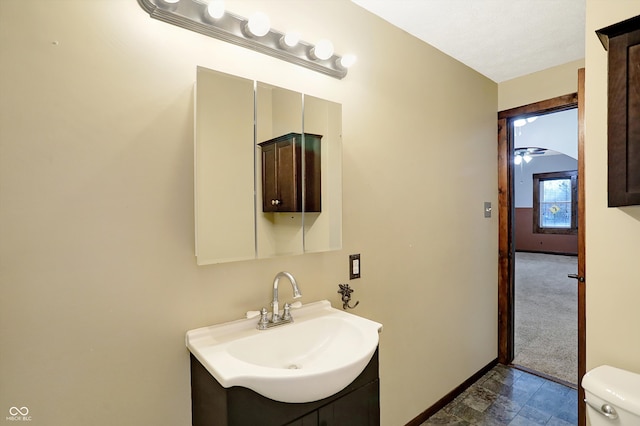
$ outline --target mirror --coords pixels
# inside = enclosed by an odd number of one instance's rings
[[[197,265],[200,265],[340,249],[342,245],[341,105],[286,89],[198,67],[195,98],[195,212]],[[313,172],[315,177],[304,179],[294,190],[298,208],[267,208],[281,202],[278,198],[263,200],[263,184],[270,186],[274,170],[267,161],[273,153],[280,160],[295,161],[284,168],[296,178]],[[308,208],[312,195],[318,207]],[[286,148],[280,141],[291,139]],[[283,148],[274,150],[273,145]]]
[[[315,252],[342,249],[342,181],[341,177],[342,163],[342,105],[307,95],[304,95],[304,133],[323,135],[321,143],[321,201],[322,213],[306,212],[303,219],[304,252]]]
[[[257,161],[256,174],[256,225],[257,257],[262,258],[283,255],[292,255],[304,253],[302,219],[304,214],[295,212],[280,213],[276,212],[264,212],[262,184],[263,172],[262,149],[259,144],[290,133],[302,133],[302,97],[300,93],[258,82],[256,86],[256,157]]]
[[[254,97],[254,85],[252,81],[222,74],[201,67],[197,68],[197,79],[195,95],[195,166],[195,195],[196,253],[198,264],[204,264],[251,259],[255,258],[254,205],[254,151],[253,147]]]

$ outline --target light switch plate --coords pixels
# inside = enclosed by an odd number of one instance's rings
[[[491,216],[492,210],[492,206],[491,202],[484,202],[484,217],[486,218],[490,218]]]
[[[360,258],[360,254],[353,254],[349,256],[349,273],[350,279],[355,279],[360,278],[361,270]]]

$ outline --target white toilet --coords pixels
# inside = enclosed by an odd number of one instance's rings
[[[585,401],[587,405],[587,413],[591,426],[609,426],[613,425],[626,426],[640,426],[640,374],[627,371],[606,365],[602,365],[588,372],[582,379],[582,386],[585,390]]]

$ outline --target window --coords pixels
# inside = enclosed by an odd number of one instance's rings
[[[577,171],[569,171],[533,174],[533,233],[562,234],[577,234]]]

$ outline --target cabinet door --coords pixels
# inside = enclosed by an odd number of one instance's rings
[[[318,426],[318,411],[314,411],[309,414],[286,425],[284,426]]]
[[[379,426],[380,422],[379,401],[379,381],[377,380],[352,392],[324,407],[320,408],[319,413],[319,426]]]
[[[293,212],[300,211],[300,207],[298,204],[298,185],[296,184],[298,176],[297,165],[301,161],[297,158],[296,146],[293,139],[276,144],[277,156],[276,162],[277,174],[277,193],[279,202],[276,211]]]
[[[263,190],[262,194],[263,198],[263,212],[272,212],[277,211],[277,206],[274,202],[278,199],[277,188],[277,170],[276,157],[277,159],[276,144],[262,146],[262,182]]]
[[[608,62],[608,207],[617,207],[631,205],[640,205],[640,122],[638,118],[640,114],[640,15],[627,20],[596,31],[604,46],[609,51]]]
[[[309,134],[305,136],[305,151],[304,155],[305,163],[305,173],[304,177],[305,195],[305,201],[304,212],[321,212],[321,140],[322,136]]]
[[[299,171],[297,165],[299,162],[297,158],[299,154],[297,150],[293,139],[262,146],[263,190],[263,212],[292,212],[301,211],[298,199],[299,193],[299,187],[296,183]]]
[[[610,207],[614,207],[640,204],[640,119],[640,55],[640,28],[638,30],[610,39],[609,64],[609,125],[608,129],[609,147],[609,181],[608,194]]]

